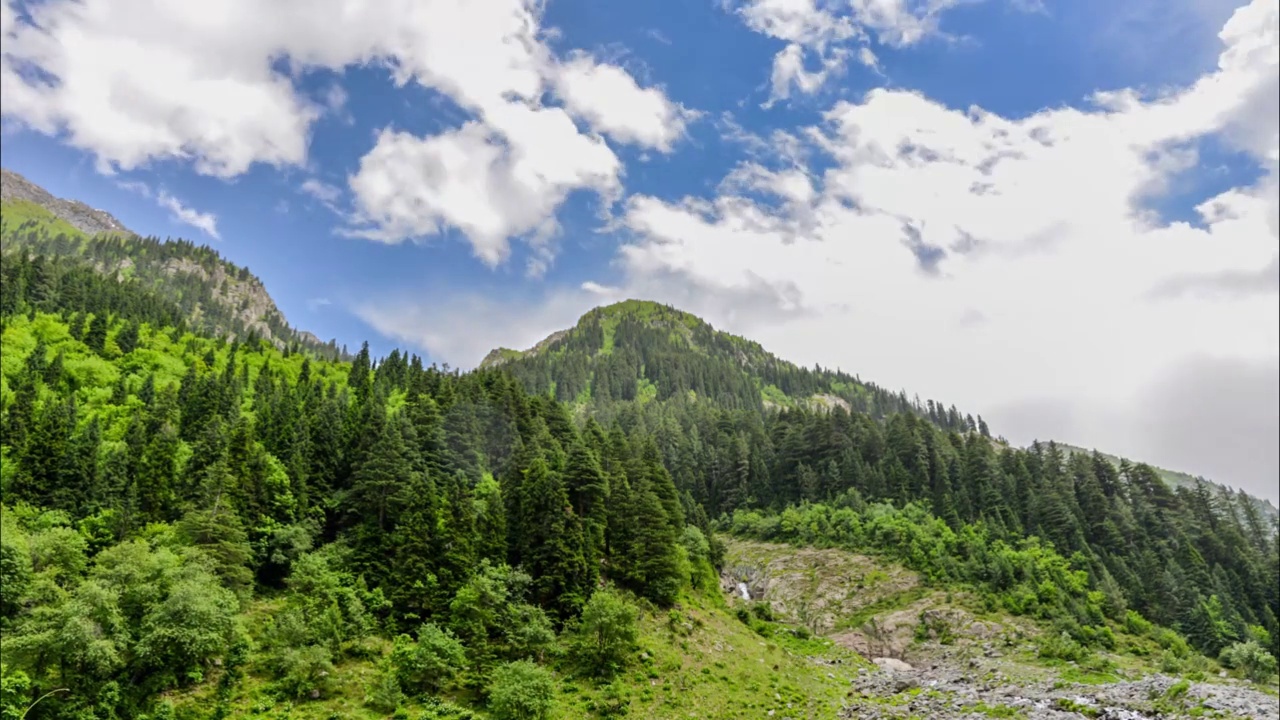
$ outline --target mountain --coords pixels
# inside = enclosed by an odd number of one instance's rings
[[[134,234],[112,215],[103,210],[95,209],[79,201],[56,198],[47,191],[19,174],[5,169],[0,169],[0,201],[7,206],[13,205],[18,213],[24,204],[37,206],[43,208],[81,233],[92,235],[100,233],[122,233],[126,235]]]
[[[830,409],[836,407],[881,418],[897,412],[912,412],[945,430],[963,431],[974,429],[989,435],[985,421],[933,400],[908,399],[904,391],[893,392],[839,370],[807,369],[778,358],[755,342],[716,329],[698,317],[675,308],[650,301],[628,300],[589,311],[571,328],[555,332],[528,350],[496,348],[483,359],[480,368],[500,367],[521,379],[531,393],[552,393],[558,400],[592,408],[616,402],[666,400],[683,395],[707,399],[723,407],[756,409],[785,408]],[[1184,473],[1152,468],[1172,488],[1190,488],[1206,480]],[[1280,514],[1270,501],[1254,498],[1260,510],[1273,518]],[[1055,443],[1066,455],[1095,452],[1063,443]],[[1104,453],[1098,454],[1119,469],[1122,462],[1137,463]]]
[[[943,428],[959,431],[984,427],[986,423],[932,400],[922,403],[839,370],[804,368],[773,355],[756,342],[718,330],[692,314],[651,301],[629,300],[588,311],[573,328],[558,331],[524,352],[500,347],[487,354],[480,368],[501,367],[522,380],[530,392],[550,393],[563,402],[595,406],[619,402],[701,398],[727,408],[763,411],[769,408],[839,408],[880,418],[898,412],[916,412]]]
[[[325,343],[310,333],[292,328],[259,279],[245,268],[230,263],[213,249],[184,240],[163,241],[133,233],[111,215],[74,200],[59,199],[17,173],[5,169],[0,172],[0,234],[6,254],[27,251],[73,264],[86,264],[102,273],[119,278],[132,278],[179,306],[191,327],[216,336],[239,337],[255,334],[280,347],[295,346],[328,356],[343,355],[335,340]]]

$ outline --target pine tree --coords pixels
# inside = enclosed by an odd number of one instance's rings
[[[538,520],[525,527],[526,564],[534,579],[534,596],[543,607],[556,610],[565,618],[578,611],[590,592],[588,567],[584,554],[584,542],[581,523],[572,510],[562,478],[548,467],[543,459],[535,458],[526,470],[521,489],[525,513]]]
[[[609,493],[607,479],[590,450],[579,440],[571,445],[565,472],[565,479],[570,503],[583,526],[585,557],[588,565],[589,579],[592,585],[598,573],[599,563],[605,551],[605,531],[607,524],[607,504]]]
[[[94,314],[90,322],[84,336],[83,341],[90,349],[98,353],[103,353],[105,346],[105,342],[107,337],[108,325],[105,313],[98,312]]]

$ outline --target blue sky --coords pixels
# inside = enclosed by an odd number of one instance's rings
[[[551,0],[541,7],[518,0],[389,2],[341,8],[330,0],[282,2],[266,13],[249,0],[230,0],[207,13],[185,3],[146,0],[26,3],[6,0],[2,163],[53,191],[109,210],[137,232],[202,240],[259,275],[293,324],[352,346],[367,338],[380,354],[406,344],[429,359],[470,367],[493,345],[526,346],[598,303],[635,295],[679,304],[799,362],[836,366],[983,412],[1010,438],[1056,437],[1246,482],[1277,479],[1275,286],[1277,141],[1277,1],[771,0],[633,3]],[[1230,438],[1187,450],[1186,427],[1151,414],[1157,399],[1209,372],[1205,397],[1177,396],[1223,416]],[[1121,348],[1161,348],[1160,357]]]

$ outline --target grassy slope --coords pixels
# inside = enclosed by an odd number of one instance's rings
[[[975,677],[1005,678],[1018,683],[1099,684],[1143,677],[1158,671],[1159,646],[1150,638],[1130,635],[1117,628],[1117,650],[1097,653],[1087,661],[1074,663],[1038,658],[1037,643],[1051,628],[1032,620],[984,610],[978,598],[961,588],[928,588],[917,574],[893,563],[836,549],[813,549],[729,538],[723,592],[686,595],[675,610],[643,613],[640,648],[626,670],[608,685],[576,676],[565,658],[556,665],[558,688],[554,720],[623,716],[605,709],[623,704],[626,717],[659,720],[681,718],[724,719],[751,717],[836,718],[842,706],[896,714],[922,693],[939,692],[914,686],[894,694],[850,695],[851,683],[868,664],[862,655],[898,657],[919,665],[941,662],[974,669]],[[387,717],[362,705],[365,692],[376,676],[376,661],[347,661],[338,666],[330,694],[314,701],[288,701],[277,698],[265,674],[252,670],[234,692],[230,709],[232,717],[307,720],[346,718],[370,720]],[[773,622],[739,620],[734,610],[756,606],[739,599],[734,589],[739,578],[748,581],[754,595],[763,594],[775,614]],[[1024,717],[994,698],[979,701],[958,695],[950,700],[981,717]],[[179,713],[211,707],[216,677],[193,691],[172,696]],[[922,611],[946,620],[955,637],[921,639],[916,631]],[[452,718],[431,701],[406,703],[401,718]],[[484,718],[482,699],[454,692],[445,695],[447,706],[471,708]],[[247,614],[252,628],[272,613],[272,601],[258,601]],[[866,626],[873,621],[887,631],[879,646],[867,647]],[[1214,677],[1219,667],[1208,662],[1200,671]],[[819,634],[808,638],[800,627],[811,627]]]
[[[777,717],[835,717],[857,668],[866,666],[857,657],[826,639],[800,639],[781,625],[765,624],[772,637],[762,636],[734,617],[717,596],[687,595],[675,611],[645,613],[642,618],[641,649],[625,672],[609,685],[578,677],[563,662],[557,673],[559,691],[552,717],[559,720],[606,716],[603,709],[619,698],[632,718],[696,718],[729,720],[744,717],[764,717],[772,709]],[[335,717],[370,720],[387,717],[364,706],[362,698],[377,674],[376,661],[347,661],[337,666],[330,694],[313,701],[278,700],[265,674],[252,669],[233,692],[230,717],[302,720],[325,720]],[[192,691],[170,695],[180,718],[212,707],[217,678],[213,677]],[[430,703],[410,702],[402,707],[410,718],[445,716]],[[251,609],[247,618],[252,629],[272,613],[272,601],[259,601]],[[460,706],[477,708],[479,699],[452,694],[446,700]],[[813,658],[841,662],[819,665]]]

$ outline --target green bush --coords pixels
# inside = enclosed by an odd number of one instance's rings
[[[1238,642],[1224,649],[1220,655],[1220,662],[1229,668],[1239,670],[1252,681],[1260,683],[1267,681],[1277,670],[1277,659],[1257,642],[1253,640]]]
[[[313,645],[301,648],[292,648],[284,650],[276,658],[277,672],[280,677],[278,685],[284,694],[297,699],[316,699],[326,695],[330,688],[331,678],[334,670],[329,651],[322,646]]]
[[[401,687],[407,691],[420,694],[436,691],[465,665],[466,658],[464,645],[447,630],[443,630],[431,622],[421,627],[416,641],[406,635],[401,635],[396,639],[391,658]]]
[[[757,618],[763,621],[770,622],[775,622],[775,617],[771,605],[765,602],[756,602],[751,605],[751,613]]]
[[[405,699],[400,685],[395,666],[387,660],[381,666],[378,673],[373,682],[367,689],[364,702],[369,707],[381,713],[390,713],[398,709]]]
[[[1132,610],[1126,611],[1124,623],[1126,631],[1133,635],[1144,636],[1149,634],[1152,630],[1154,625],[1140,614]]]
[[[1042,639],[1039,644],[1038,654],[1040,658],[1079,662],[1085,659],[1089,653],[1088,649],[1075,640],[1066,631],[1055,636],[1049,635]]]
[[[495,720],[544,720],[550,716],[555,694],[555,681],[550,671],[529,661],[515,661],[498,667],[493,672],[488,689],[490,711]]]
[[[611,590],[603,589],[595,592],[587,602],[575,628],[573,644],[584,669],[591,675],[606,677],[611,676],[625,665],[629,657],[637,649],[638,633],[638,610],[622,596]]]

